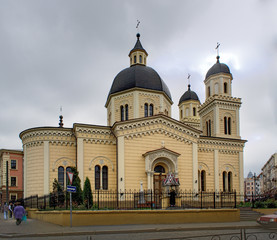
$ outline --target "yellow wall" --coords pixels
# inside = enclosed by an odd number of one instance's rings
[[[110,211],[73,211],[72,222],[73,226],[108,225],[137,224],[167,224],[211,222],[236,222],[240,220],[240,211],[237,209],[210,209],[200,210],[177,210],[173,211],[161,210],[154,210],[150,211],[146,210]],[[28,217],[64,226],[70,226],[70,211],[38,211],[34,209],[28,209]]]
[[[90,179],[92,190],[96,189],[95,188],[95,166],[98,165],[102,168],[103,166],[107,166],[108,168],[108,190],[116,190],[117,183],[116,176],[116,145],[108,144],[103,144],[87,142],[84,142],[84,178],[88,177]]]
[[[239,157],[237,152],[237,154],[225,153],[219,153],[219,170],[220,174],[219,179],[219,185],[221,190],[223,190],[223,182],[222,175],[223,171],[226,171],[227,173],[230,171],[232,172],[233,184],[233,189],[236,189],[237,192],[241,192],[241,190],[239,188]]]
[[[162,142],[163,140],[166,148],[177,153],[181,154],[178,158],[178,164],[179,180],[181,184],[180,187],[187,190],[192,188],[192,144],[188,144],[177,140],[163,134],[156,133],[153,135],[148,135],[140,137],[125,139],[125,169],[126,189],[139,189],[141,179],[143,182],[143,187],[147,189],[147,176],[145,172],[145,160],[142,155],[149,151],[153,151],[162,147]]]
[[[27,185],[27,189],[23,190],[26,191],[26,196],[34,195],[38,194],[40,196],[44,194],[43,190],[44,182],[44,144],[42,143],[40,144],[27,147],[27,164],[26,175],[23,177],[26,177]]]
[[[198,170],[205,170],[206,174],[206,190],[213,190],[215,189],[214,182],[214,152],[212,151],[208,151],[202,152],[204,151],[198,151]],[[199,167],[201,164],[202,168],[200,169]]]
[[[50,163],[49,170],[50,170],[49,177],[49,191],[52,192],[53,190],[53,185],[52,185],[55,178],[58,180],[58,167],[62,166],[64,167],[65,175],[66,173],[66,167],[75,166],[76,168],[76,145],[72,144],[72,145],[63,145],[55,143],[50,143],[49,146]]]

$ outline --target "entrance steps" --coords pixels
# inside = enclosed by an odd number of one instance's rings
[[[256,221],[261,215],[262,217],[262,214],[252,210],[251,207],[247,207],[243,208],[239,208],[240,210],[240,221]]]

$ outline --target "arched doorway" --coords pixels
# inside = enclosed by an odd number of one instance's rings
[[[154,192],[156,194],[160,194],[162,191],[162,182],[166,177],[166,172],[165,167],[160,164],[157,164],[154,169],[154,176],[153,180]]]
[[[166,177],[166,172],[168,172],[166,169],[166,168],[167,167],[160,163],[158,163],[154,168],[153,182],[154,192],[154,200],[158,207],[159,205],[160,207],[161,203],[163,188],[162,183]]]

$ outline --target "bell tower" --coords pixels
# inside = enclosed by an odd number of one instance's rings
[[[241,99],[232,96],[232,83],[233,77],[228,66],[223,63],[219,63],[220,56],[217,56],[217,60],[215,64],[210,68],[206,75],[204,82],[205,83],[206,97],[205,102],[201,105],[199,109],[200,120],[200,127],[203,132],[204,136],[216,137],[229,138],[240,139],[239,111],[241,104]]]

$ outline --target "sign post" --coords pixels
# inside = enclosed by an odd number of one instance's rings
[[[72,227],[72,192],[76,192],[76,188],[75,186],[71,186],[72,185],[73,177],[73,173],[69,172],[67,172],[68,178],[70,182],[70,186],[68,184],[67,188],[67,192],[71,193],[70,194],[70,227]]]

